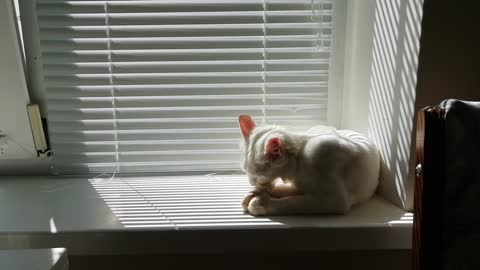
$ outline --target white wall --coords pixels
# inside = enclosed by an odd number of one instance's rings
[[[412,168],[409,164],[413,158],[410,153],[412,138],[413,119],[416,94],[417,72],[421,23],[423,11],[423,0],[400,1],[396,0],[377,0],[375,10],[372,70],[370,88],[369,111],[369,134],[379,146],[389,174],[380,187],[380,192],[390,198],[398,204],[406,208],[410,208],[413,197],[411,188],[412,184],[411,173]]]
[[[29,100],[19,46],[17,35],[15,28],[15,19],[13,13],[13,7],[11,1],[2,0],[0,3],[0,130],[7,132],[7,159],[11,159],[32,158],[36,157],[26,106],[29,102]],[[4,158],[0,158],[0,166],[5,163]]]
[[[386,164],[380,188],[380,193],[399,206],[409,208],[413,196],[411,189],[412,179],[409,175],[412,168],[409,164],[412,158],[409,151],[412,139],[411,132],[413,126],[414,104],[416,96],[415,90],[419,48],[419,43],[422,13],[422,0],[403,1],[391,0],[348,0],[347,23],[343,97],[342,98],[342,115],[339,127],[356,130],[369,135],[378,145]]]

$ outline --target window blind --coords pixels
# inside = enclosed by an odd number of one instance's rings
[[[49,133],[57,171],[61,173],[209,171],[238,169],[240,157],[239,146],[240,137],[237,121],[238,114],[251,114],[258,123],[282,124],[299,130],[327,122],[328,86],[333,26],[333,0],[206,0],[94,1],[36,0],[36,8],[43,68],[44,88],[47,94]]]

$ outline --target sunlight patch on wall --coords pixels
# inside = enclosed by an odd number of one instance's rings
[[[373,60],[372,65],[369,123],[369,134],[379,146],[390,175],[382,184],[380,188],[383,195],[404,206],[406,202],[406,184],[409,174],[409,167],[411,135],[413,124],[416,78],[417,71],[423,0],[402,1],[396,0],[377,0],[375,11]]]

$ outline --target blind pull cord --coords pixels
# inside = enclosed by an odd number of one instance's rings
[[[266,30],[267,18],[267,13],[266,15],[267,5],[266,0],[263,0],[263,28],[262,26],[263,34],[263,39],[262,41],[263,45],[262,54],[263,58],[262,67],[263,70],[262,75],[262,105],[263,103],[262,112],[263,117],[262,120],[262,124],[266,124],[267,112],[267,102],[266,97],[267,99],[266,78],[266,72],[267,68],[266,57],[267,59],[266,50],[267,45],[266,42],[266,36],[267,28]]]
[[[104,4],[105,20],[106,30],[107,46],[108,56],[107,54],[108,63],[109,79],[110,93],[112,100],[111,104],[112,104],[113,127],[114,129],[115,153],[115,168],[111,176],[106,178],[102,178],[101,176],[108,176],[111,174],[104,172],[93,178],[96,180],[114,180],[116,175],[119,171],[119,167],[118,134],[117,124],[116,107],[116,102],[114,86],[113,77],[112,65],[111,44],[110,31],[109,14],[108,9],[109,1],[107,0]]]

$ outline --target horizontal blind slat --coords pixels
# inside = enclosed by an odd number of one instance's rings
[[[105,1],[93,1],[79,0],[75,1],[67,0],[37,0],[39,5],[61,5],[66,7],[79,6],[97,6],[101,7],[106,4],[113,6],[125,6],[129,7],[140,6],[163,6],[161,7],[170,6],[185,6],[190,7],[193,5],[206,5],[231,7],[255,4],[262,5],[263,3],[272,4],[281,4],[302,5],[311,6],[312,4],[331,4],[333,0],[264,0],[200,0],[178,0],[172,1],[168,0],[150,1],[152,0],[118,1],[113,0]]]

